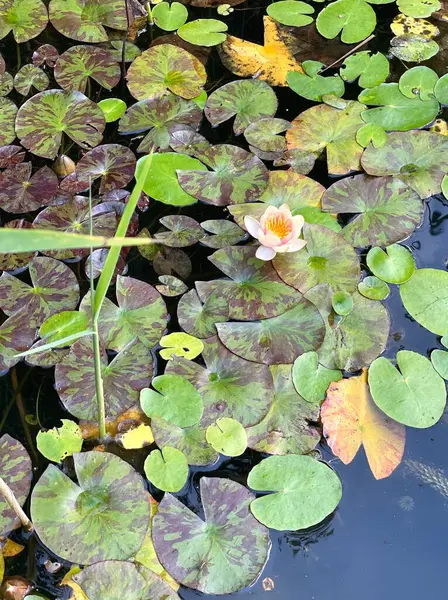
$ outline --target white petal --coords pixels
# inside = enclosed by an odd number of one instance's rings
[[[256,257],[261,260],[267,261],[272,260],[275,256],[276,255],[276,251],[272,248],[267,247],[263,245],[259,246],[256,252]]]
[[[301,239],[296,239],[288,244],[288,248],[287,252],[295,252],[302,249],[306,244],[307,243],[305,240]]]
[[[244,224],[246,229],[252,237],[257,238],[259,229],[259,224],[257,220],[252,217],[248,215],[247,214],[244,218]]]

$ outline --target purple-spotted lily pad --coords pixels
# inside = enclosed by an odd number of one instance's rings
[[[191,128],[186,128],[182,125],[176,125],[171,128],[170,133],[170,139],[169,144],[172,150],[178,153],[184,154],[195,157],[201,157],[203,152],[208,149],[211,145],[204,136],[201,135]]]
[[[230,351],[247,360],[270,365],[279,364],[291,364],[299,356],[305,352],[319,348],[325,337],[325,328],[323,320],[317,308],[310,302],[302,297],[299,303],[279,316],[258,321],[217,323],[216,326],[220,340]]]
[[[25,253],[19,253],[15,254],[7,253],[0,253],[0,270],[9,271],[13,271],[21,269],[24,269],[37,253],[34,252],[29,252]],[[23,219],[18,219],[7,222],[4,226],[6,228],[14,228],[19,229],[24,228],[28,229],[31,228],[31,224]]]
[[[167,297],[175,297],[183,294],[188,291],[188,286],[184,284],[181,280],[173,276],[167,275],[163,275],[159,277],[160,285],[155,286],[158,291],[163,295]]]
[[[227,321],[229,309],[227,299],[219,294],[211,294],[204,303],[202,303],[195,289],[192,289],[180,299],[177,310],[178,321],[183,330],[191,335],[203,339],[216,335],[216,330],[215,323]]]
[[[291,126],[290,122],[279,118],[263,118],[249,125],[245,131],[244,136],[249,145],[250,150],[259,157],[265,160],[273,160],[281,158],[286,148],[286,141],[284,137],[278,134],[282,133],[288,130]]]
[[[301,297],[296,290],[282,282],[269,262],[261,261],[255,257],[256,248],[252,246],[233,246],[216,251],[209,259],[213,264],[227,275],[231,279],[219,279],[205,282],[201,281],[196,282],[196,287],[200,298],[204,303],[213,294],[227,299],[229,306],[229,315],[230,319],[244,320],[263,319],[281,314],[298,303]]]
[[[119,132],[125,135],[134,135],[149,131],[145,136],[138,147],[137,152],[148,152],[152,149],[157,150],[158,148],[167,149],[170,145],[170,135],[173,125],[180,125],[189,126],[195,129],[199,127],[202,116],[202,112],[193,100],[186,100],[170,93],[166,96],[147,99],[138,102],[129,108],[124,116],[120,119]]]
[[[23,43],[39,35],[45,28],[48,22],[47,8],[41,0],[2,0],[0,4],[0,39],[3,39],[12,30],[16,43]]]
[[[263,365],[252,364],[232,353],[215,336],[204,341],[204,347],[202,354],[206,366],[205,368],[192,361],[177,357],[167,365],[166,372],[180,375],[192,383],[202,396],[204,411],[200,426],[208,426],[221,417],[230,417],[238,421],[244,426],[249,426],[260,422],[266,415],[272,402],[273,388],[272,377],[267,366]]]
[[[418,131],[396,132],[388,134],[386,144],[379,149],[371,145],[365,150],[362,159],[362,165],[366,172],[372,175],[393,175],[416,191],[422,199],[440,193],[442,180],[447,170],[448,158],[448,137],[434,132],[416,130]]]
[[[263,117],[272,117],[277,110],[278,101],[274,91],[267,83],[258,79],[248,79],[230,82],[220,87],[208,97],[204,112],[207,118],[214,127],[235,116],[233,130],[236,135],[243,133],[249,124]]]
[[[208,443],[206,439],[206,432],[207,428],[199,424],[184,428],[179,427],[160,418],[153,417],[151,420],[151,426],[156,443],[159,448],[168,446],[173,447],[184,453],[189,465],[203,466],[213,464],[218,458],[218,454]]]
[[[319,309],[325,324],[326,330],[324,342],[318,350],[319,362],[324,366],[330,369],[340,369],[348,371],[355,371],[368,366],[384,351],[388,338],[390,326],[390,319],[388,311],[381,302],[367,299],[356,292],[352,295],[353,301],[353,311],[339,322],[332,309],[332,289],[327,285],[318,285],[310,290],[305,296]]]
[[[216,220],[209,220],[201,223],[201,228],[214,235],[204,235],[200,238],[201,243],[211,248],[218,249],[234,245],[248,238],[248,234],[240,227],[231,221],[223,219],[218,219]]]
[[[194,98],[200,94],[206,81],[207,75],[204,67],[200,60],[182,48],[169,44],[160,44],[145,51],[132,62],[127,74],[128,88],[133,97],[139,100],[164,96],[168,90],[183,98],[190,99]]]
[[[49,83],[49,79],[46,73],[41,69],[31,64],[26,64],[18,71],[14,78],[14,87],[18,93],[24,96],[28,95],[32,87],[39,92],[43,91],[48,88]]]
[[[109,252],[108,248],[99,248],[90,253],[89,259],[84,262],[84,271],[88,280],[90,279],[93,274],[93,279],[97,279],[101,274],[104,268]],[[126,274],[128,270],[128,266],[126,263],[126,253],[123,249],[119,255],[116,267],[112,276],[111,283],[113,285],[115,284],[117,276]],[[92,273],[91,272],[91,260],[92,262]]]
[[[51,0],[49,7],[50,21],[57,31],[69,38],[88,43],[92,43],[108,41],[108,34],[104,27],[125,31],[128,27],[125,4],[124,0]]]
[[[108,365],[107,356],[103,351],[101,358],[106,414],[106,418],[114,418],[138,403],[140,391],[150,385],[153,368],[150,350],[135,338],[125,346]],[[96,421],[98,417],[97,412],[95,376],[92,339],[89,335],[80,339],[72,346],[69,354],[55,367],[55,387],[64,406],[72,414],[78,418],[90,421]]]
[[[187,170],[178,172],[178,181],[184,191],[197,199],[207,203],[219,206],[226,206],[230,204],[238,204],[259,198],[266,188],[268,183],[269,173],[262,161],[257,157],[243,149],[229,144],[218,144],[204,151],[201,156],[201,160],[213,170],[209,171],[191,171]]]
[[[16,364],[21,360],[17,355],[28,350],[32,345],[36,338],[39,324],[36,323],[34,319],[30,319],[27,308],[25,307],[12,314],[12,316],[5,320],[0,327],[0,373],[3,373]]]
[[[86,565],[105,560],[126,559],[134,555],[143,543],[150,514],[150,507],[143,479],[128,463],[109,453],[92,451],[83,453],[74,453],[73,458],[78,484],[75,483],[54,464],[49,465],[34,488],[31,500],[31,513],[36,532],[42,542],[53,552],[65,560]]]
[[[187,247],[197,243],[202,236],[202,229],[196,220],[190,217],[181,215],[170,215],[160,219],[161,224],[169,230],[155,234],[154,239],[166,246],[177,248]]]
[[[25,151],[20,146],[12,145],[5,145],[0,147],[0,168],[3,169],[9,168],[21,163],[25,157]]]
[[[28,162],[19,164],[6,170],[0,177],[0,208],[11,213],[24,213],[34,211],[42,207],[51,204],[57,193],[58,189],[58,179],[53,170],[46,166],[42,167],[32,176],[32,163]]]
[[[84,94],[89,77],[96,81],[99,85],[106,89],[110,90],[119,82],[121,75],[120,67],[108,50],[93,46],[80,45],[71,47],[58,57],[54,70],[54,75],[57,82],[63,90],[70,91],[80,90]]]
[[[249,585],[257,578],[264,566],[269,554],[270,546],[269,531],[254,518],[249,508],[254,496],[243,485],[227,479],[211,478],[203,477],[200,481],[200,493],[205,516],[203,520],[170,494],[166,494],[159,506],[153,522],[153,540],[158,557],[165,569],[178,581],[184,585],[208,594],[229,594]]]
[[[116,189],[124,188],[133,178],[136,164],[136,159],[134,154],[130,149],[118,144],[106,144],[97,147],[91,150],[83,156],[76,166],[76,176],[82,181],[93,181],[101,177],[100,194],[104,194],[112,191]]]
[[[249,447],[259,452],[278,455],[295,454],[307,454],[319,443],[321,435],[317,427],[310,424],[319,420],[319,406],[306,401],[296,392],[292,379],[292,365],[271,365],[270,369],[274,383],[274,396],[270,409],[262,421],[246,430]]]
[[[32,57],[33,65],[38,67],[43,66],[54,67],[59,56],[59,52],[53,45],[49,44],[43,44],[36,49],[33,53]]]
[[[0,96],[2,97],[6,96],[13,90],[14,86],[14,80],[11,74],[7,72],[4,72],[4,73],[0,75]]]
[[[282,280],[289,285],[303,293],[320,283],[330,284],[334,292],[339,291],[351,292],[356,289],[360,276],[360,269],[359,258],[352,246],[340,234],[320,225],[312,225],[305,223],[303,230],[303,236],[307,243],[304,249],[299,252],[277,254],[273,262],[274,267]]]
[[[31,484],[32,474],[32,464],[29,456],[23,445],[6,433],[0,439],[0,469],[1,477],[14,493],[16,498],[20,505],[24,504],[29,493]],[[0,533],[2,536],[7,534],[12,530],[20,527],[20,522],[14,512],[4,498],[0,495]]]
[[[192,262],[188,255],[181,249],[166,247],[163,246],[158,248],[158,250],[153,259],[153,268],[158,275],[171,275],[176,276],[183,280],[187,279],[191,275],[192,269]]]
[[[356,176],[343,179],[331,185],[323,196],[322,205],[324,211],[341,214],[346,213],[354,214],[359,213],[342,229],[342,235],[353,247],[380,246],[386,246],[407,238],[419,225],[422,219],[424,207],[417,193],[398,179],[391,177],[370,177],[362,174]]]
[[[0,145],[10,144],[16,139],[15,121],[18,110],[14,102],[8,98],[0,97]]]
[[[29,272],[32,284],[31,286],[5,271],[0,278],[0,308],[9,316],[22,309],[26,309],[30,323],[37,327],[51,315],[64,310],[74,310],[79,300],[79,286],[75,275],[71,269],[59,261],[46,257],[36,257],[29,263]]]
[[[98,145],[101,141],[105,125],[104,115],[99,107],[80,92],[66,92],[55,89],[45,91],[35,95],[24,103],[18,111],[16,121],[16,132],[23,146],[38,156],[46,158],[56,158],[61,142],[63,132],[82,148],[89,149]]]

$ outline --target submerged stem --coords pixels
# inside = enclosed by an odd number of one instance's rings
[[[20,45],[17,41],[16,43],[17,61],[17,69],[18,71],[21,67],[21,56]]]
[[[13,511],[14,511],[25,529],[28,531],[32,531],[34,526],[23,510],[16,498],[13,492],[3,479],[0,476],[0,492]]]

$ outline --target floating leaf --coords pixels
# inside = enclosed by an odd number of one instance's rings
[[[409,98],[413,98],[418,95],[421,100],[427,100],[432,97],[436,83],[438,82],[439,78],[436,72],[429,68],[424,66],[418,66],[410,69],[401,75],[399,82],[399,88],[400,92]]]
[[[287,82],[291,89],[301,96],[307,99],[322,102],[322,96],[330,94],[340,97],[344,94],[345,88],[344,82],[338,75],[330,77],[319,75],[319,71],[324,67],[323,63],[316,61],[305,61],[302,65],[305,73],[293,72],[288,73]]]
[[[187,21],[188,17],[188,11],[184,5],[179,2],[174,2],[170,4],[166,2],[162,2],[156,5],[152,10],[152,16],[156,25],[165,31],[175,31]]]
[[[160,344],[163,349],[159,351],[161,357],[166,360],[173,360],[173,356],[181,357],[192,360],[201,354],[204,347],[203,342],[199,339],[186,333],[180,332],[175,332],[161,337]]]
[[[367,369],[362,375],[341,380],[336,383],[331,383],[327,392],[326,399],[321,408],[321,414],[325,437],[333,453],[345,464],[351,463],[359,449],[363,444],[372,474],[377,479],[382,479],[389,476],[401,462],[405,446],[405,427],[390,419],[376,407],[370,394],[367,379]]]
[[[226,32],[228,28],[224,22],[216,19],[196,19],[185,24],[180,27],[177,33],[181,39],[195,45],[204,46],[206,47],[218,45],[222,43],[226,40]]]
[[[12,145],[5,145],[0,147],[0,168],[4,169],[9,168],[15,166],[23,161],[25,157],[25,152],[20,146]]]
[[[142,423],[135,427],[117,435],[115,438],[126,450],[139,449],[152,445],[154,442],[154,438],[150,424]]]
[[[359,175],[343,179],[331,185],[324,194],[322,201],[323,210],[332,213],[361,213],[350,221],[342,230],[342,236],[351,244],[356,247],[364,247],[372,245],[388,245],[406,238],[420,225],[423,215],[424,207],[417,193],[410,189],[407,185],[392,177],[371,177],[364,175]]]
[[[20,506],[24,504],[30,491],[32,475],[32,465],[28,453],[22,444],[5,433],[0,439],[0,468],[1,476],[5,482],[12,490]],[[20,527],[20,522],[15,513],[3,497],[0,497],[0,535],[6,535],[12,530]]]
[[[34,488],[31,501],[31,513],[36,532],[42,542],[63,559],[76,563],[89,564],[111,559],[126,559],[135,554],[144,540],[150,511],[143,479],[128,463],[109,453],[94,452],[74,453],[74,465],[78,480],[77,485],[54,465],[49,465]]]
[[[33,252],[30,252],[28,253],[0,253],[0,270],[13,271],[25,268],[37,253]],[[23,219],[16,219],[4,224],[2,228],[31,228],[31,224]]]
[[[179,492],[184,486],[188,477],[188,463],[184,454],[175,448],[167,446],[159,450],[153,450],[146,459],[144,465],[145,474],[149,481],[159,489],[168,492]]]
[[[61,142],[63,132],[83,149],[89,149],[96,146],[100,143],[105,125],[103,114],[96,104],[90,100],[80,92],[65,92],[61,90],[48,90],[35,95],[24,103],[18,111],[16,122],[16,131],[22,145],[36,155],[46,158],[56,158]]]
[[[318,406],[305,401],[297,392],[292,381],[291,365],[272,365],[270,369],[274,383],[274,393],[273,400],[268,412],[260,422],[247,429],[248,446],[259,452],[278,455],[293,454],[308,454],[319,442],[321,434],[317,428],[310,423],[318,420],[319,412]]]
[[[47,66],[53,68],[59,56],[58,50],[53,46],[49,44],[43,44],[36,49],[33,53],[32,57],[33,65],[36,66]]]
[[[347,316],[353,309],[353,300],[350,294],[344,291],[340,291],[334,293],[332,297],[332,306],[335,313],[341,316]]]
[[[379,85],[385,81],[389,74],[389,62],[383,54],[379,53],[371,55],[370,51],[362,51],[348,57],[342,64],[340,71],[340,75],[344,81],[352,82],[359,77],[358,85],[363,88],[370,88]]]
[[[233,222],[222,219],[215,220],[202,221],[201,226],[204,230],[213,234],[212,236],[205,235],[200,239],[201,243],[211,248],[218,249],[234,245],[244,240],[248,237],[245,231]]]
[[[118,98],[108,98],[98,102],[98,107],[102,110],[106,123],[114,122],[118,120],[125,114],[127,107],[126,103],[122,100]]]
[[[447,380],[448,380],[448,352],[442,350],[436,349],[431,352],[431,361],[434,368],[440,376]]]
[[[314,13],[314,8],[310,5],[299,0],[281,0],[271,4],[267,8],[267,14],[278,22],[284,25],[299,27],[307,25],[313,22],[313,18],[307,15]]]
[[[190,427],[182,428],[172,424],[162,419],[156,417],[151,419],[151,425],[157,445],[160,447],[171,446],[176,448],[184,453],[190,465],[203,466],[214,463],[218,458],[217,452],[209,446],[206,440],[206,428],[199,424]]]
[[[163,565],[172,576],[182,584],[207,594],[224,594],[234,592],[250,584],[256,579],[263,568],[268,556],[270,545],[268,530],[251,515],[249,506],[254,497],[244,486],[228,479],[210,478],[202,477],[200,481],[201,498],[206,520],[201,519],[172,495],[166,494],[160,504],[153,525],[153,538],[156,551]],[[231,547],[233,560],[229,560],[229,551]]]
[[[182,48],[169,44],[161,44],[150,48],[137,57],[131,65],[127,73],[128,89],[137,100],[164,96],[168,90],[177,95],[190,100],[200,94],[206,81],[206,74],[204,66],[197,58]]]
[[[191,274],[192,270],[192,264],[190,259],[186,253],[179,249],[161,246],[158,250],[153,259],[153,268],[158,275],[173,275],[186,280]]]
[[[400,12],[394,19],[391,24],[390,27],[395,36],[408,35],[420,35],[428,38],[432,38],[438,36],[440,32],[438,28],[433,24],[431,22],[424,19],[415,19],[412,17],[407,16]]]
[[[418,18],[431,16],[432,13],[439,10],[441,6],[439,0],[396,0],[401,13],[405,14],[406,16]]]
[[[375,360],[372,364],[369,371],[369,385],[372,396],[377,406],[392,419],[410,427],[423,428],[431,427],[438,421],[444,412],[446,401],[446,388],[443,380],[426,357],[411,351],[403,350],[398,352],[396,358],[399,372],[390,361],[382,357]]]
[[[201,156],[204,150],[210,147],[210,143],[206,139],[206,138],[196,132],[192,129],[186,126],[179,125],[179,126],[174,127],[170,133],[170,147],[176,152],[185,154],[191,156]]]
[[[84,42],[91,43],[107,41],[108,37],[105,27],[125,31],[128,27],[125,4],[122,0],[108,0],[99,4],[96,0],[51,0],[49,6],[50,21],[57,31],[69,38]]]
[[[203,304],[194,288],[181,298],[178,305],[177,312],[178,320],[181,327],[188,333],[201,339],[208,338],[216,334],[216,330],[215,323],[220,322],[227,321],[229,312],[227,299],[219,294],[210,294]]]
[[[308,402],[319,405],[324,400],[328,386],[333,382],[339,381],[342,377],[340,370],[330,370],[323,366],[318,364],[318,354],[315,352],[307,352],[296,359],[293,366],[292,374],[294,386],[299,394]]]
[[[152,385],[156,391],[147,388],[142,390],[140,398],[142,408],[146,415],[151,418],[155,417],[163,419],[173,424],[183,428],[197,424],[200,420],[203,412],[203,406],[201,396],[193,385],[186,379],[180,375],[170,374],[166,374],[155,377],[152,381]]]
[[[400,296],[406,310],[417,322],[430,331],[439,335],[445,335],[448,331],[448,300],[446,297],[446,291],[448,288],[448,272],[436,269],[417,269],[409,280],[404,285],[400,286]]]
[[[156,240],[167,246],[178,248],[190,246],[198,242],[202,235],[201,227],[196,220],[190,217],[182,215],[170,215],[160,219],[161,224],[168,229],[168,231],[158,232],[154,237]]]
[[[231,418],[221,418],[207,428],[206,437],[208,443],[218,452],[226,456],[234,457],[243,454],[247,446],[247,438],[245,429],[239,422]]]
[[[273,118],[262,118],[249,125],[245,130],[244,135],[249,145],[250,150],[260,158],[266,160],[276,159],[281,157],[286,149],[286,141],[284,137],[276,134],[282,133],[291,127],[290,122],[283,119]]]
[[[390,291],[389,286],[385,282],[378,278],[374,276],[368,276],[363,279],[358,285],[358,290],[360,294],[367,298],[374,300],[382,300],[388,297]]]
[[[387,135],[384,129],[380,126],[373,123],[368,123],[363,126],[357,131],[356,136],[356,140],[361,147],[367,148],[371,142],[375,148],[379,148],[383,146],[387,143]]]
[[[204,111],[207,118],[214,127],[235,116],[233,130],[236,135],[241,134],[251,122],[263,117],[272,117],[278,109],[278,100],[272,88],[266,83],[257,79],[233,81],[222,86],[215,91],[208,97]]]
[[[342,496],[342,487],[341,482],[335,472],[324,463],[320,462],[309,456],[290,455],[268,457],[252,469],[248,477],[248,486],[257,491],[270,491],[275,493],[265,495],[254,500],[250,506],[251,511],[257,519],[268,527],[282,531],[304,529],[319,523],[335,510]]]
[[[323,36],[328,39],[332,39],[342,32],[341,38],[342,42],[349,44],[358,42],[369,36],[375,28],[376,22],[376,16],[374,10],[368,3],[363,0],[338,0],[326,6],[319,14],[316,21],[317,30]]]
[[[446,105],[448,104],[448,76],[445,75],[439,79],[435,84],[434,89],[434,94],[436,98],[441,104]]]
[[[42,167],[32,175],[32,162],[26,163],[21,163],[4,171],[2,175],[0,194],[0,207],[7,212],[18,213],[25,213],[30,211],[34,211],[50,204],[56,196],[58,189],[58,179],[54,172],[47,166]]]
[[[15,140],[16,136],[15,125],[15,121],[18,110],[16,105],[9,99],[0,97],[0,145],[11,144]]]
[[[117,189],[123,188],[133,179],[136,163],[135,155],[130,149],[118,144],[107,144],[99,146],[88,152],[81,158],[76,167],[76,176],[82,181],[93,181],[101,177],[101,182],[99,191],[101,195]]]
[[[439,47],[437,43],[425,36],[413,35],[406,35],[402,36],[396,37],[391,40],[391,46],[389,50],[392,55],[403,61],[410,62],[415,62],[419,63],[428,60],[439,52]]]
[[[46,343],[52,343],[71,335],[79,333],[87,329],[88,325],[88,321],[87,317],[84,313],[76,311],[62,311],[51,316],[44,321],[40,328],[39,334],[41,338],[45,338]]]
[[[81,451],[83,439],[81,430],[77,424],[73,421],[65,419],[61,419],[62,425],[60,428],[55,427],[46,431],[39,431],[36,440],[38,450],[44,457],[51,461],[59,463],[67,457]]]
[[[35,89],[39,92],[43,91],[49,86],[49,79],[46,73],[39,68],[30,64],[26,64],[17,73],[14,78],[14,87],[16,91],[25,96],[30,93],[31,88]]]
[[[5,372],[20,361],[18,354],[26,351],[31,347],[37,336],[37,328],[34,319],[30,319],[30,316],[26,307],[15,312],[0,325],[0,372]]]
[[[54,70],[54,75],[57,82],[61,88],[67,91],[73,91],[78,90],[85,94],[87,84],[90,77],[98,83],[103,88],[110,90],[119,82],[121,75],[120,68],[118,64],[112,57],[109,51],[103,48],[83,45],[71,47],[58,57]]]
[[[169,297],[175,297],[183,294],[188,291],[188,287],[179,279],[173,276],[167,275],[163,275],[158,278],[162,285],[155,285],[156,289],[163,295]]]
[[[41,0],[3,0],[1,8],[0,19],[0,39],[3,39],[12,30],[16,43],[23,43],[38,36],[45,28],[48,22],[47,8]]]
[[[371,248],[367,255],[366,261],[369,268],[378,278],[389,283],[400,284],[404,283],[412,277],[415,269],[415,265],[413,257],[410,251],[405,247],[398,244],[393,244],[390,246],[386,247],[385,251],[378,247]]]
[[[7,72],[6,72],[0,75],[0,95],[1,97],[6,96],[13,90],[14,85],[14,81],[12,75]]]

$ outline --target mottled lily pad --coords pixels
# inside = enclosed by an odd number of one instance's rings
[[[435,41],[424,35],[401,35],[391,39],[391,46],[389,50],[392,55],[403,61],[419,63],[428,60],[439,52],[439,46]]]
[[[201,227],[206,231],[214,235],[204,235],[200,238],[201,243],[211,248],[218,249],[234,245],[244,240],[248,237],[245,231],[236,224],[231,221],[220,219],[215,220],[209,220],[201,223]]]
[[[167,246],[178,248],[190,246],[198,242],[202,235],[202,231],[198,222],[194,219],[190,217],[182,215],[169,215],[160,219],[161,224],[169,230],[155,234],[154,239]]]
[[[176,277],[168,275],[163,275],[159,277],[160,284],[154,287],[163,295],[169,297],[174,297],[179,296],[183,294],[188,291],[188,286],[184,284],[181,280]]]
[[[46,73],[41,69],[31,64],[26,64],[17,73],[14,78],[14,87],[21,95],[25,96],[29,94],[32,87],[39,92],[44,91],[49,86],[49,79]]]
[[[250,150],[260,158],[266,160],[274,160],[280,158],[286,149],[286,141],[284,137],[278,134],[282,133],[288,130],[291,126],[290,122],[279,118],[262,118],[250,124],[245,130],[244,135],[249,145]]]
[[[203,304],[194,288],[180,299],[177,310],[177,315],[180,326],[188,333],[202,339],[216,335],[216,330],[215,323],[220,322],[227,321],[229,311],[227,299],[219,294],[210,294]]]
[[[448,300],[447,296],[448,284],[448,272],[436,269],[417,269],[409,281],[400,286],[400,296],[406,310],[417,322],[430,331],[443,336],[448,333]]]
[[[18,110],[14,102],[8,98],[0,97],[0,145],[11,144],[15,140],[16,136],[15,125],[15,121]]]
[[[25,268],[36,254],[35,252],[28,252],[26,253],[0,253],[0,270],[13,271]],[[31,228],[31,224],[23,219],[16,219],[2,225],[5,228]]]
[[[78,163],[76,167],[76,172],[77,178],[83,181],[95,180],[101,177],[101,182],[99,191],[101,195],[117,189],[123,188],[133,179],[136,163],[136,159],[134,154],[130,149],[118,144],[107,144],[98,146],[84,155]]]
[[[212,464],[218,459],[218,453],[206,442],[206,427],[199,424],[184,428],[179,427],[160,418],[152,418],[151,425],[156,443],[158,447],[172,446],[184,453],[187,458],[188,464],[192,465],[201,466]]]
[[[0,147],[0,168],[4,169],[12,167],[24,161],[25,157],[25,151],[20,146],[14,145],[4,145]]]
[[[48,22],[47,8],[42,0],[2,0],[0,16],[0,39],[4,38],[12,30],[14,38],[17,43],[23,43],[38,36],[45,28]]]
[[[29,456],[23,445],[6,433],[0,439],[0,468],[1,476],[5,482],[12,490],[16,498],[20,505],[24,504],[30,491],[32,475],[32,464]],[[3,497],[0,497],[0,532],[2,536],[7,534],[12,530],[20,527],[20,522],[15,513]]]
[[[57,82],[61,88],[67,91],[73,91],[78,90],[84,93],[86,89],[87,83],[90,77],[104,88],[110,90],[119,82],[121,75],[120,67],[107,49],[92,46],[80,45],[71,47],[58,57],[54,70],[54,75]]]
[[[89,564],[104,560],[119,559],[126,559],[134,555],[143,543],[149,519],[150,508],[142,477],[126,462],[108,452],[93,452],[75,453],[73,457],[78,483],[77,485],[54,465],[49,465],[34,488],[31,501],[31,513],[36,532],[42,542],[63,559],[76,563]]]
[[[122,0],[107,0],[107,2],[98,2],[98,0],[51,0],[49,7],[50,21],[57,31],[69,38],[88,43],[104,42],[108,40],[108,35],[105,27],[125,31],[128,27],[125,4]]]
[[[32,57],[33,65],[38,67],[43,66],[54,67],[59,56],[59,52],[53,45],[49,44],[43,44],[36,49],[33,53]]]
[[[32,163],[28,162],[19,164],[4,171],[1,178],[0,199],[0,207],[7,212],[16,213],[23,213],[30,212],[51,204],[57,193],[58,189],[58,180],[56,175],[53,170],[46,166],[42,167],[32,175]]]
[[[228,479],[210,478],[203,477],[200,482],[200,490],[205,516],[203,520],[170,494],[166,494],[160,504],[153,525],[153,538],[157,555],[168,572],[182,584],[207,594],[224,594],[234,592],[252,583],[262,570],[267,559],[270,547],[269,532],[264,526],[257,522],[250,512],[249,506],[254,497],[244,486]]]
[[[34,319],[30,319],[27,308],[25,307],[15,312],[0,325],[0,372],[4,373],[10,368],[20,361],[18,354],[26,351],[31,347],[37,336],[37,325]]]

